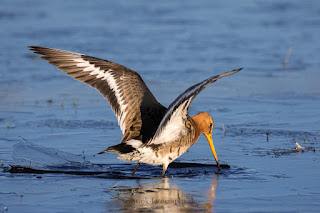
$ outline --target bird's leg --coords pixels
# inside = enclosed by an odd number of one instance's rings
[[[165,173],[167,169],[168,165],[169,164],[164,163],[166,164],[163,164],[163,166],[162,177],[165,177]]]
[[[139,162],[132,173],[131,176],[133,176],[140,165],[140,162]]]

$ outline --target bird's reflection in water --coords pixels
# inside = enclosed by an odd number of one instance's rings
[[[216,191],[218,179],[218,175],[213,177],[212,176],[213,182],[212,181],[211,185],[207,193],[207,199],[205,203],[205,209],[210,210],[213,212],[215,199],[216,197]]]
[[[124,212],[181,212],[207,211],[212,212],[214,205],[215,195],[217,184],[217,177],[213,177],[214,181],[210,187],[209,191],[207,193],[203,193],[208,198],[204,201],[199,201],[193,198],[193,195],[185,193],[174,183],[169,183],[171,179],[164,178],[161,183],[149,183],[139,184],[139,186],[134,188],[130,187],[125,187],[119,186],[113,188],[112,193],[114,199],[118,201],[121,205],[121,210]]]

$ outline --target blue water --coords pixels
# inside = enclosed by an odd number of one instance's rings
[[[215,124],[213,139],[219,159],[222,163],[230,165],[230,169],[225,169],[219,174],[197,168],[195,176],[193,171],[179,170],[191,174],[179,176],[176,169],[168,169],[167,179],[115,179],[87,175],[10,173],[4,170],[0,174],[0,213],[7,207],[9,212],[71,212],[140,211],[147,210],[157,212],[169,211],[260,212],[318,212],[320,208],[320,153],[320,83],[319,62],[320,50],[320,1],[207,1],[114,1],[20,1],[2,0],[0,10],[0,159],[3,169],[14,163],[12,158],[13,146],[21,141],[18,136],[22,136],[32,143],[69,153],[83,155],[89,161],[96,164],[123,164],[114,154],[94,155],[109,146],[119,143],[122,137],[115,118],[108,104],[97,91],[70,78],[29,51],[27,46],[34,45],[63,49],[110,60],[119,63],[139,72],[159,102],[167,106],[182,92],[190,86],[208,77],[233,69],[245,67],[240,73],[222,79],[205,89],[194,101],[190,109],[190,115],[206,110],[214,118]],[[201,138],[179,161],[186,162],[214,164],[214,159],[205,138]],[[155,177],[162,172],[159,167],[144,167],[135,174],[139,177],[149,176],[148,169],[155,169],[151,173]],[[303,152],[293,152],[296,142],[308,149]],[[130,173],[134,165],[123,165],[124,170]],[[180,204],[161,203],[159,201],[176,201]]]

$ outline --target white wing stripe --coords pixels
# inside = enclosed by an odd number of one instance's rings
[[[183,103],[175,110],[167,123],[168,124],[163,127],[163,129],[158,129],[160,132],[158,136],[151,142],[154,144],[160,144],[176,140],[178,138],[180,138],[186,134],[186,132],[184,132],[184,128],[185,122],[183,122],[187,119],[187,115],[185,112],[186,109],[189,105],[191,101],[191,97]]]
[[[156,137],[152,139],[151,143],[156,144],[160,144],[175,140],[179,138],[185,134],[184,131],[185,121],[187,120],[188,108],[192,101],[194,92],[198,90],[204,83],[203,82],[198,85],[197,85],[189,91],[187,91],[181,95],[181,97],[174,102],[168,111],[165,115],[164,118],[160,124],[155,135]],[[166,126],[162,124],[167,116],[169,120],[167,121]],[[186,98],[188,98],[183,102],[178,105],[179,103],[182,100]],[[178,104],[177,108],[174,107],[177,106]]]
[[[117,85],[116,81],[112,74],[113,69],[110,69],[106,71],[94,66],[94,65],[89,63],[89,62],[79,58],[75,59],[72,59],[76,62],[80,62],[76,65],[79,67],[82,67],[84,72],[91,72],[88,74],[92,75],[96,75],[96,78],[103,80],[106,80],[109,86],[114,92],[114,94],[116,98],[120,108],[120,112],[116,115],[118,119],[120,128],[122,131],[122,133],[124,133],[126,128],[124,118],[125,118],[127,113],[126,111],[127,105],[122,102],[124,102],[121,97],[120,92],[121,88]]]
[[[180,132],[180,136],[184,134],[185,122],[187,121],[188,111],[189,106],[194,98],[208,85],[214,82],[220,78],[233,74],[241,70],[242,68],[234,70],[221,74],[222,75],[213,76],[201,82],[190,87],[184,92],[179,96],[177,98],[169,107],[162,120],[153,138],[148,144],[160,144],[180,139],[178,138]]]
[[[90,71],[94,71],[94,67],[90,66],[86,67],[83,71],[87,72]],[[78,67],[79,67],[79,66],[78,65]]]

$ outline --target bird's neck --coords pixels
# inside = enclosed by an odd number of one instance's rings
[[[203,123],[201,117],[202,116],[196,115],[194,116],[191,117],[191,118],[194,124],[195,130],[196,128],[195,135],[195,141],[197,141],[198,140],[200,136],[203,131]]]

